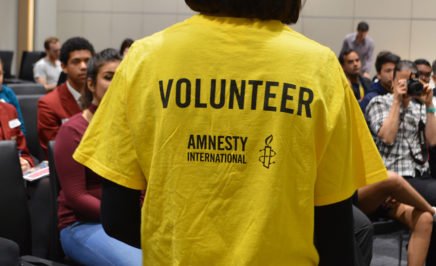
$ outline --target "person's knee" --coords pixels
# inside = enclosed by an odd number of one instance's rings
[[[415,229],[417,230],[426,231],[431,231],[433,227],[433,225],[434,219],[432,214],[428,212],[425,212],[421,213],[416,223]]]
[[[400,190],[404,188],[406,180],[403,177],[396,173],[391,171],[388,171],[388,178],[387,180],[390,190]]]

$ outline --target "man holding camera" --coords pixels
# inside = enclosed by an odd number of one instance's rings
[[[432,101],[433,93],[428,84],[424,84],[415,79],[416,67],[412,61],[400,61],[396,66],[392,88],[389,94],[378,96],[372,99],[367,107],[365,116],[378,148],[388,170],[394,171],[401,175],[432,205],[436,206],[436,179],[431,178],[429,169],[427,145],[436,145],[436,109]],[[427,260],[427,265],[436,265],[436,255],[434,251],[436,247],[436,234],[433,233]]]

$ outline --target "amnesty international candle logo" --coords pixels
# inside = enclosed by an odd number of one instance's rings
[[[265,168],[269,169],[272,164],[275,164],[275,161],[272,161],[272,158],[276,156],[277,153],[274,151],[270,145],[273,140],[273,136],[271,135],[265,139],[265,145],[264,149],[262,149],[259,151],[263,154],[259,157],[259,160],[263,165]]]

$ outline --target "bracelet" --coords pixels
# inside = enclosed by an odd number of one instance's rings
[[[426,109],[426,113],[436,113],[436,108],[434,107],[430,107]]]

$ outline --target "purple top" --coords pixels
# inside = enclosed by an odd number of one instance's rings
[[[101,178],[90,170],[76,162],[72,157],[73,154],[80,142],[84,133],[88,126],[88,122],[80,113],[73,116],[65,123],[61,127],[56,137],[55,150],[54,152],[56,169],[61,189],[58,198],[58,228],[62,229],[71,224],[77,221],[88,222],[98,222],[100,218],[101,182]],[[90,106],[89,109],[93,114],[97,106]]]

